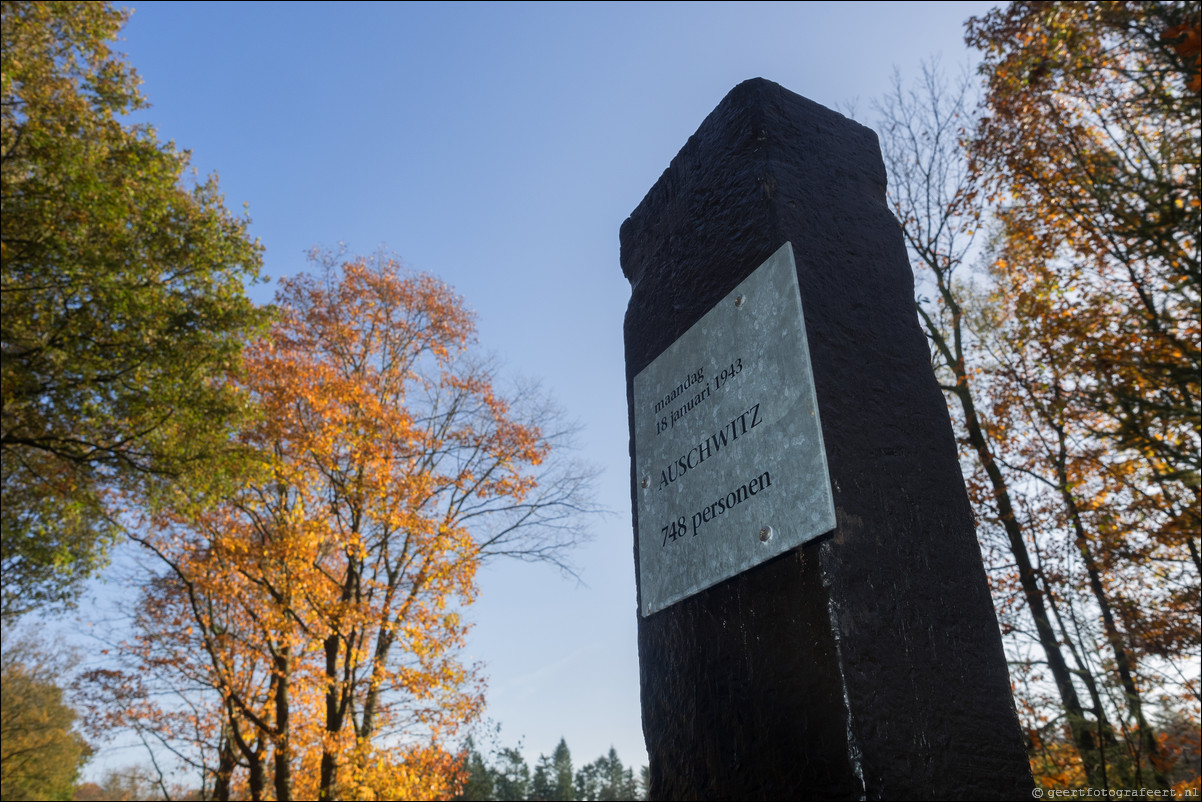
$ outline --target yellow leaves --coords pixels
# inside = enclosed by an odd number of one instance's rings
[[[473,332],[471,315],[447,286],[432,277],[405,275],[393,259],[326,261],[323,274],[283,282],[280,313],[268,339],[248,349],[241,386],[259,404],[260,416],[243,438],[262,455],[262,469],[215,507],[169,515],[155,541],[176,572],[143,618],[155,650],[170,651],[162,631],[170,617],[191,621],[203,650],[179,657],[188,677],[203,677],[225,703],[214,715],[252,740],[290,744],[297,796],[319,796],[322,757],[333,758],[339,793],[364,798],[423,798],[454,793],[457,762],[437,747],[437,736],[479,715],[482,700],[479,680],[457,657],[468,629],[459,612],[475,598],[480,547],[467,523],[517,509],[538,485],[531,472],[550,452],[540,427],[516,414],[516,405],[494,389],[490,372],[460,357]],[[404,720],[420,722],[405,732],[417,746],[408,751],[374,751],[373,734]],[[326,696],[345,699],[358,716],[371,709],[377,728],[333,715]],[[290,718],[279,720],[276,703],[286,692]]]

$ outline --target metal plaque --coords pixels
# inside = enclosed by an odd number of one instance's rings
[[[647,616],[835,528],[835,515],[792,248],[786,243],[634,378],[635,457],[642,616]]]

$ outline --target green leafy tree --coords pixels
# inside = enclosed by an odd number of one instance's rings
[[[463,748],[467,778],[460,792],[453,798],[458,802],[478,802],[494,799],[494,773],[476,747],[473,739],[469,736],[466,740]]]
[[[575,799],[575,791],[573,783],[574,774],[570,752],[565,739],[561,738],[551,757],[541,754],[533,775],[530,798],[534,800],[556,800],[569,801]]]
[[[598,764],[599,760],[581,767],[576,773],[574,779],[574,789],[575,799],[584,802],[600,799],[600,770]]]
[[[554,799],[567,801],[574,799],[573,779],[574,775],[571,754],[565,739],[561,738],[552,755],[552,777]]]
[[[615,750],[612,746],[608,754],[585,766],[577,773],[575,783],[576,799],[584,801],[611,802],[618,800],[633,800],[641,798],[640,790],[634,776],[633,770],[624,766]]]
[[[2,222],[0,244],[2,263],[0,460],[3,468],[3,614],[5,619],[71,599],[80,581],[96,567],[115,531],[106,495],[120,491],[145,493],[156,479],[183,476],[225,447],[227,426],[240,409],[239,399],[222,379],[266,314],[247,299],[244,284],[257,280],[261,248],[247,233],[248,220],[228,212],[214,179],[185,181],[189,155],[159,141],[149,126],[123,124],[122,116],[145,106],[135,73],[109,46],[127,15],[99,2],[3,2],[0,125]]]
[[[531,792],[531,780],[529,768],[520,750],[512,748],[505,748],[498,754],[498,765],[494,772],[494,794],[493,798],[502,802],[526,800]]]
[[[25,641],[5,648],[0,672],[0,799],[55,800],[71,799],[81,770],[92,752],[87,743],[73,728],[77,713],[63,700],[63,691],[57,682],[63,666],[33,643]]]
[[[489,765],[469,737],[463,747],[469,777],[456,800],[579,800],[586,802],[647,799],[648,772],[646,767],[640,767],[638,779],[633,769],[624,766],[613,746],[605,755],[573,772],[571,753],[565,739],[561,739],[550,757],[541,754],[532,775],[520,749],[504,748],[492,752],[496,758],[496,765]]]
[[[550,757],[540,754],[539,760],[533,772],[531,783],[530,800],[555,800],[550,779],[551,775]]]

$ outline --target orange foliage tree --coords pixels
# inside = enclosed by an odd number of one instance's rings
[[[476,597],[475,573],[482,560],[499,555],[547,561],[567,570],[565,552],[578,538],[590,475],[549,456],[562,432],[547,430],[557,420],[531,391],[503,398],[490,371],[470,358],[473,317],[447,285],[430,276],[405,274],[392,258],[336,260],[319,256],[322,272],[282,282],[278,318],[268,338],[250,347],[241,383],[258,404],[259,416],[242,438],[258,455],[241,488],[216,500],[181,496],[170,513],[149,522],[138,539],[166,568],[147,588],[137,614],[137,638],[125,645],[133,670],[93,673],[94,689],[126,699],[110,720],[150,733],[204,773],[206,786],[218,797],[433,799],[453,795],[461,778],[460,759],[445,748],[446,739],[482,709],[482,681],[457,655],[467,629],[460,612]],[[148,678],[177,691],[175,705],[152,704]]]
[[[1185,747],[1166,735],[1166,723],[1197,722],[1200,600],[1199,426],[1199,133],[1195,2],[1014,2],[969,23],[969,42],[983,50],[984,104],[974,110],[967,82],[949,91],[930,68],[915,93],[898,88],[882,105],[882,145],[891,174],[889,192],[917,270],[918,310],[960,434],[969,485],[1009,652],[1020,716],[1027,728],[1035,777],[1043,786],[1163,787],[1198,781]],[[974,248],[986,259],[974,269]]]
[[[972,137],[977,123],[971,101],[973,88],[968,75],[949,86],[937,63],[926,64],[917,88],[907,90],[896,76],[893,91],[878,104],[881,119],[883,156],[890,174],[887,199],[898,217],[916,274],[916,299],[919,318],[930,343],[932,360],[957,429],[972,501],[982,525],[979,533],[1004,634],[1021,637],[1023,651],[1031,641],[1042,655],[1055,695],[1040,693],[1038,700],[1020,694],[1020,711],[1033,726],[1047,724],[1042,711],[1056,710],[1055,720],[1067,724],[1072,750],[1085,759],[1085,773],[1092,781],[1101,777],[1096,752],[1097,736],[1087,719],[1086,708],[1074,679],[1073,652],[1065,646],[1042,568],[1036,526],[1024,513],[1021,489],[1026,479],[1010,471],[991,404],[992,395],[987,368],[990,348],[974,320],[980,297],[969,262],[988,211],[979,177],[971,168],[962,145]],[[1020,677],[1020,688],[1027,690],[1029,677]]]
[[[1090,686],[1102,749],[1108,736],[1124,741],[1130,782],[1166,785],[1167,759],[1144,707],[1149,687],[1166,687],[1156,675],[1167,667],[1176,696],[1197,712],[1201,560],[1199,556],[1202,338],[1199,255],[1200,103],[1196,85],[1196,54],[1189,43],[1200,21],[1196,2],[1014,3],[969,23],[969,42],[983,50],[987,107],[972,150],[997,203],[998,231],[991,305],[997,357],[992,369],[993,415],[1010,462],[1044,485],[1051,499],[1031,510],[1041,529],[1063,533],[1046,555],[1044,577],[1060,592],[1066,629],[1079,631],[1070,590],[1085,589],[1099,626],[1096,638],[1076,636],[1086,677],[1110,673],[1117,687],[1116,721],[1106,722],[1104,692]]]
[[[1200,328],[1199,227],[1199,150],[1202,145],[1199,93],[1186,87],[1194,66],[1164,39],[1168,33],[1199,23],[1196,2],[1015,3],[970,24],[969,41],[984,50],[988,106],[973,150],[999,201],[1002,231],[1000,271],[1021,285],[1011,288],[1038,300],[1027,312],[1061,328],[1080,353],[1073,372],[1089,379],[1078,388],[1099,417],[1097,433],[1144,463],[1140,469],[1164,493],[1180,530],[1198,531],[1199,421]]]

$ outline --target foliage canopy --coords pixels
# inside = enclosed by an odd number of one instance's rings
[[[45,800],[71,799],[81,770],[91,754],[91,748],[74,728],[76,713],[65,701],[59,683],[63,661],[54,659],[32,641],[24,640],[16,643],[6,643],[0,675],[0,797],[7,799]]]
[[[248,349],[243,387],[263,413],[240,437],[259,456],[238,489],[203,507],[182,495],[135,537],[158,558],[164,572],[148,586],[137,614],[138,639],[128,649],[131,671],[94,673],[97,708],[113,697],[123,702],[105,721],[150,731],[203,771],[207,786],[218,799],[242,792],[258,799],[271,787],[276,798],[434,798],[453,794],[460,781],[461,763],[442,743],[480,712],[483,688],[475,670],[458,659],[467,629],[461,612],[476,596],[475,573],[482,560],[504,555],[564,565],[564,553],[577,539],[589,473],[560,469],[554,416],[532,396],[500,394],[489,371],[470,357],[474,320],[457,295],[432,276],[406,274],[395,260],[319,257],[320,273],[282,281],[279,316],[267,338]],[[151,701],[167,688],[187,688],[183,718]]]
[[[247,235],[248,220],[226,210],[214,177],[195,183],[185,179],[189,155],[159,141],[149,126],[125,124],[122,116],[145,106],[134,71],[108,47],[126,17],[103,2],[7,2],[2,3],[2,78],[0,92],[2,310],[0,314],[2,420],[0,454],[3,464],[3,614],[7,617],[70,599],[79,580],[95,567],[113,530],[104,501],[106,491],[143,489],[155,477],[178,477],[223,448],[241,401],[222,379],[265,316],[245,296],[244,285],[257,279],[261,247]]]
[[[1167,787],[1192,780],[1173,765],[1185,754],[1157,724],[1154,708],[1197,722],[1200,594],[1200,427],[1199,183],[1198,6],[1181,2],[1012,2],[968,22],[968,42],[983,51],[984,102],[974,111],[969,82],[949,90],[929,68],[919,91],[896,90],[883,105],[883,148],[891,173],[889,192],[919,274],[918,308],[959,432],[980,528],[1037,779],[1050,786]],[[979,230],[993,228],[981,271],[971,264]]]

